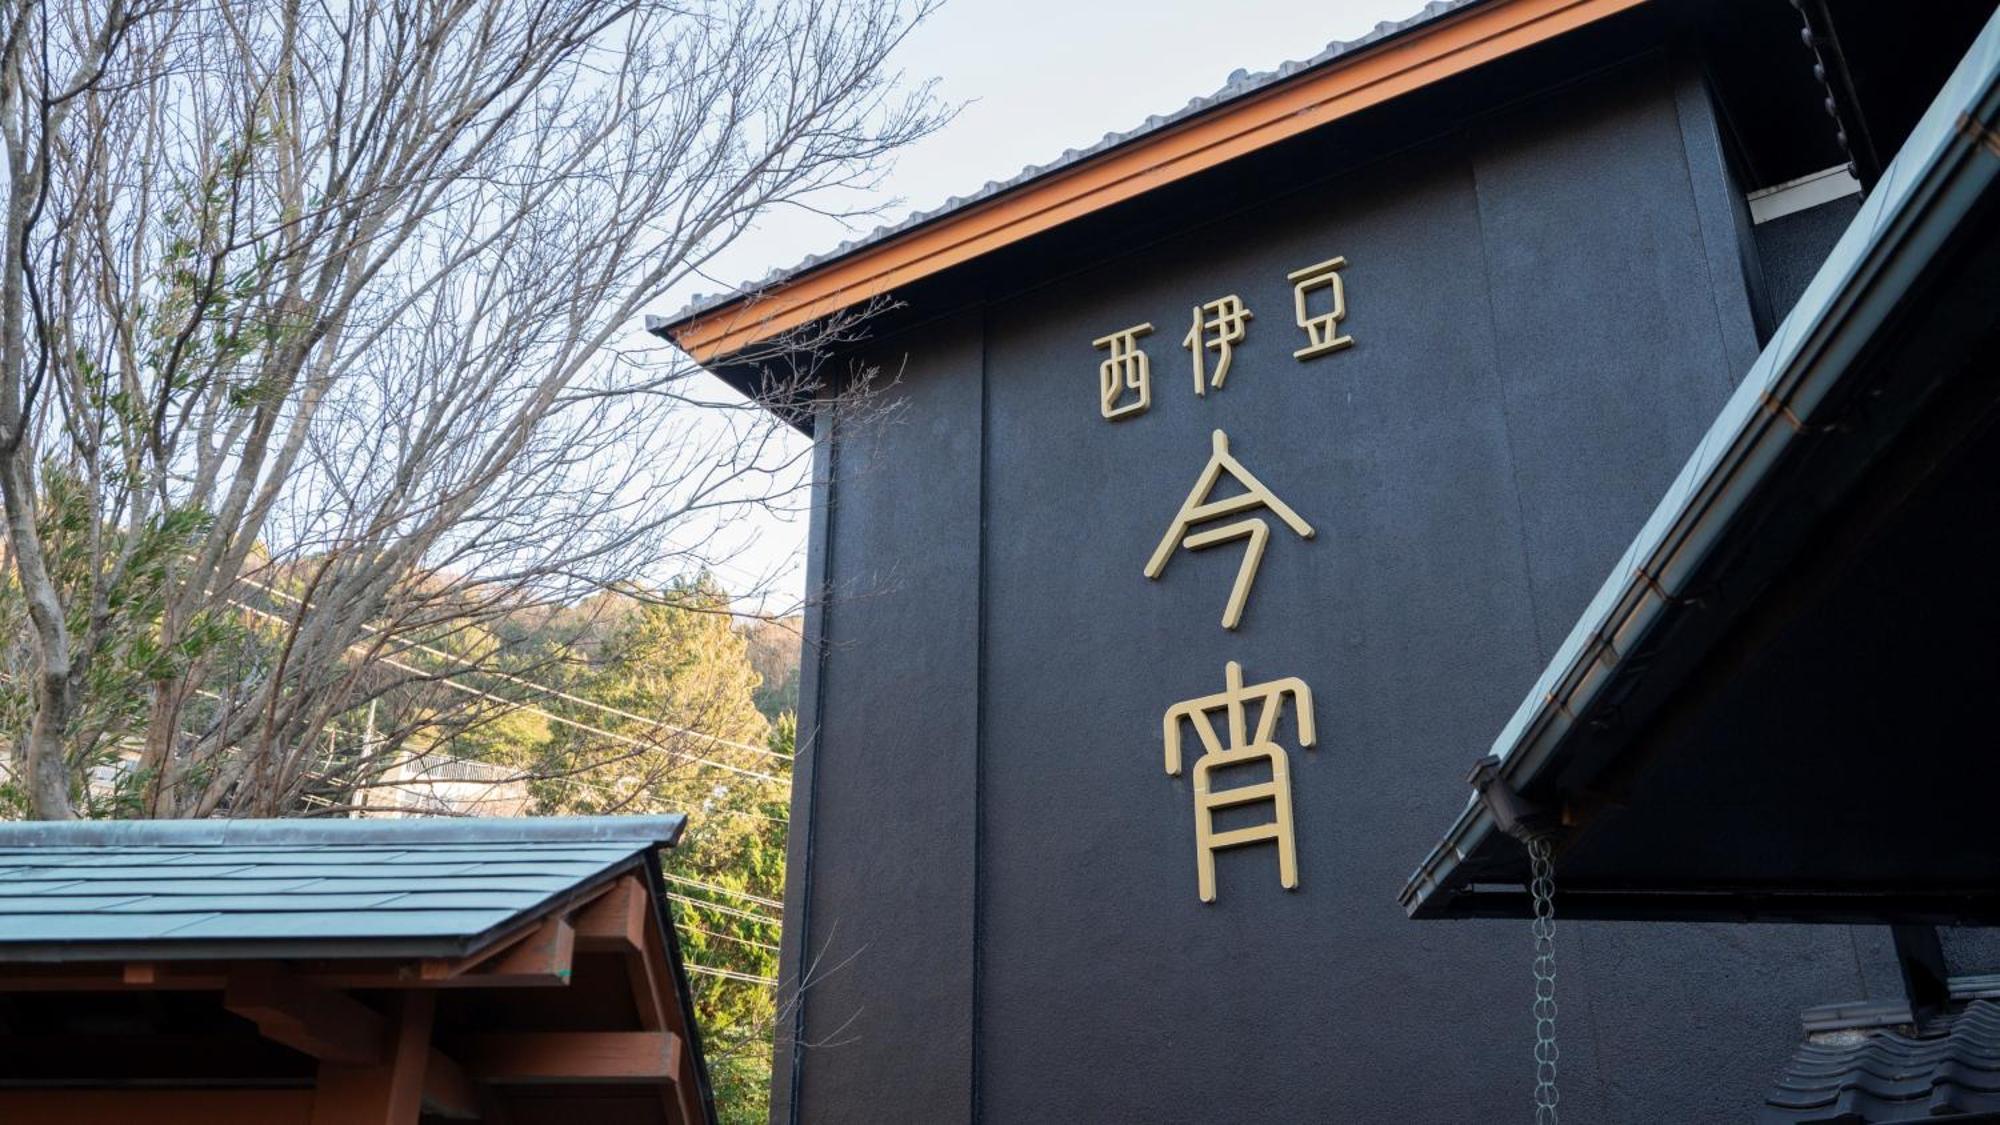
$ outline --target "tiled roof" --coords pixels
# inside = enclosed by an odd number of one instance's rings
[[[684,818],[670,817],[194,822],[81,822],[0,825],[0,961],[122,958],[143,946],[147,956],[162,959],[240,955],[450,955],[465,952],[490,935],[629,866],[636,856],[677,839]]]
[[[1824,1125],[1957,1120],[1985,1114],[2000,1114],[2000,1002],[1978,999],[1918,1037],[1884,1029],[1824,1033],[1808,1037],[1769,1096],[1761,1119],[1768,1123],[1812,1123]]]
[[[1307,59],[1284,62],[1272,70],[1252,73],[1241,68],[1231,73],[1222,88],[1208,95],[1197,97],[1170,113],[1150,117],[1132,130],[1108,133],[1088,147],[1066,150],[1048,164],[1031,165],[1006,180],[990,181],[969,195],[951,197],[935,208],[914,212],[898,223],[883,226],[821,254],[810,256],[790,267],[775,269],[759,280],[744,283],[734,291],[710,295],[695,294],[682,309],[666,317],[647,316],[647,328],[657,330],[722,306],[744,295],[768,288],[782,281],[1087,160],[1095,156],[1267,88],[1293,76],[1436,19],[1480,0],[1433,0],[1416,13],[1400,21],[1383,21],[1358,39],[1331,42],[1325,49]]]

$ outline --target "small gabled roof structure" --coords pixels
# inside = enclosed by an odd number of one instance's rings
[[[0,825],[0,1121],[228,1120],[413,1122],[439,1120],[640,1122],[706,1125],[715,1117],[690,998],[662,886],[656,851],[678,840],[684,817],[41,823]]]

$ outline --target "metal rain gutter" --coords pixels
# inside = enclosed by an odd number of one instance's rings
[[[1792,310],[1769,342],[1490,751],[1498,777],[1518,792],[1562,752],[1578,720],[1672,607],[1771,469],[1813,423],[1815,411],[1844,377],[1911,282],[1953,234],[1960,217],[2000,176],[2000,11],[1989,20]],[[1398,898],[1414,916],[1496,829],[1494,817],[1475,793],[1458,819],[1411,876]]]

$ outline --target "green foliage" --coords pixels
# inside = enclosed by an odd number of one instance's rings
[[[759,1125],[766,1119],[777,990],[761,982],[778,976],[779,908],[756,900],[782,900],[789,805],[789,769],[797,725],[788,711],[767,719],[756,704],[763,678],[752,664],[753,638],[731,617],[728,596],[705,573],[622,603],[600,602],[590,620],[558,615],[533,624],[518,621],[498,627],[521,653],[565,648],[563,691],[606,707],[567,702],[549,705],[554,712],[595,731],[519,714],[457,742],[455,752],[507,758],[541,778],[531,784],[535,812],[550,814],[684,812],[692,819],[682,843],[662,856],[670,891],[691,901],[673,902],[685,962],[738,977],[695,971],[690,980],[723,1121]]]
[[[697,974],[693,981],[698,1014],[709,1037],[709,1060],[719,1109],[725,1125],[759,1125],[767,1119],[776,993],[772,986]],[[784,879],[788,802],[783,791],[718,806],[700,827],[714,838],[690,840],[664,857],[666,873],[778,900]],[[777,927],[717,910],[677,902],[677,915],[686,922],[681,935],[684,956],[689,962],[770,979],[778,978]],[[777,916],[778,910],[749,900],[681,885],[676,892],[749,913]],[[797,738],[795,715],[784,712],[770,730],[769,748],[790,758]]]
[[[108,776],[120,750],[134,742],[144,728],[152,686],[178,677],[208,654],[241,637],[241,623],[216,613],[198,613],[169,627],[164,614],[170,589],[191,550],[210,529],[209,514],[193,507],[164,508],[139,521],[136,531],[93,529],[91,486],[53,461],[42,468],[43,503],[36,519],[49,573],[67,613],[66,626],[73,641],[73,678],[80,690],[68,728],[66,754],[74,770],[79,814],[89,817],[133,815],[132,795],[145,779],[130,772],[117,773],[109,789],[81,784],[94,770]],[[0,685],[0,727],[12,741],[24,738],[34,712],[32,674],[23,659]],[[23,639],[29,634],[28,607],[16,575],[10,570],[0,585],[0,630]],[[12,784],[0,790],[0,815],[27,815],[23,795]]]
[[[756,704],[765,717],[775,723],[781,714],[797,712],[803,619],[797,615],[780,620],[756,621],[744,629],[749,657],[762,680],[755,694]]]

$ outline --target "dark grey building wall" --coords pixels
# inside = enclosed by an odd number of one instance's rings
[[[843,419],[823,419],[822,430],[838,435],[819,451],[834,486],[815,535],[816,569],[829,595],[808,620],[802,717],[803,773],[795,777],[794,826],[787,905],[785,983],[804,980],[799,1023],[782,1019],[773,1110],[781,1121],[796,1097],[810,1121],[880,1123],[884,1096],[892,1090],[897,1120],[959,1121],[969,1114],[972,1026],[974,853],[980,540],[981,342],[977,316],[951,321],[898,346],[922,350],[923,369]],[[787,1055],[800,1028],[806,1064],[794,1073]],[[895,379],[895,361],[884,364],[883,380]]]
[[[1529,940],[1524,922],[1410,923],[1395,892],[1467,797],[1463,780],[1677,472],[1756,349],[1739,215],[1700,86],[1656,56],[1330,179],[1222,198],[1174,234],[1004,298],[877,343],[870,355],[901,375],[894,417],[820,429],[834,497],[814,546],[834,601],[809,627],[819,666],[807,679],[785,976],[812,966],[795,1071],[781,1042],[779,1121],[1463,1121],[1515,1115],[1529,1106]],[[1746,1117],[1795,1043],[1800,1007],[1866,994],[1883,952],[1839,928],[1574,925],[1561,929],[1564,1109],[1580,1121],[1687,1121]],[[1160,717],[1173,703],[1219,690],[1228,659],[1254,680],[1302,676],[1315,693],[1319,746],[1291,751],[1301,887],[1282,891],[1268,846],[1223,854],[1218,903],[1196,901],[1192,790],[1161,770]],[[1276,525],[1240,631],[1217,624],[1242,551],[1177,552],[1157,583],[1140,570],[1204,462],[1218,426],[1242,461],[1318,530],[1309,543]],[[1355,348],[1300,364],[1287,271],[1344,254]],[[1093,338],[1140,321],[1154,322],[1152,411],[1115,425],[1097,416]],[[1257,313],[1225,387],[1197,400],[1180,341],[1191,304],[1235,292]]]
[[[1787,315],[1859,209],[1862,197],[1854,194],[1757,225],[1755,236],[1756,250],[1772,305],[1773,321],[1780,321]]]

